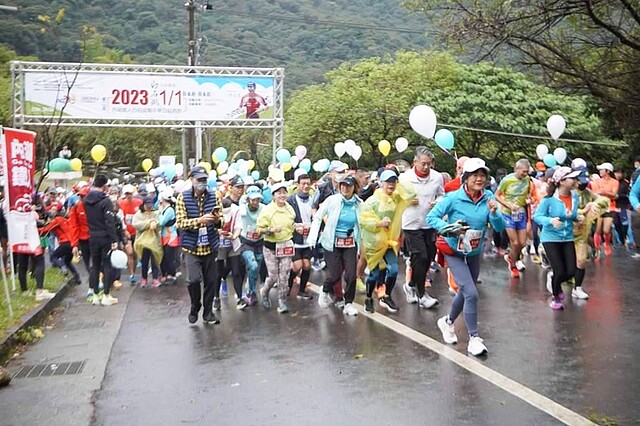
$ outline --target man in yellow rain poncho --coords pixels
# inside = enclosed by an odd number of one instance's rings
[[[365,310],[370,313],[374,312],[372,295],[381,270],[386,269],[386,294],[379,299],[379,304],[390,312],[395,312],[399,309],[391,297],[398,273],[398,256],[402,214],[416,196],[416,192],[412,186],[398,183],[398,175],[392,170],[386,170],[381,173],[379,178],[380,186],[374,193],[362,206],[359,219],[362,232],[362,239],[368,266],[370,273],[366,281],[367,295],[365,302]]]

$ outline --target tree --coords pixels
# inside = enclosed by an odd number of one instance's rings
[[[422,11],[430,17],[441,31],[442,38],[449,46],[458,45],[466,52],[478,52],[475,56],[480,58],[497,57],[500,52],[507,52],[509,61],[539,68],[550,85],[570,92],[588,93],[594,96],[605,110],[604,115],[609,125],[608,132],[613,137],[625,137],[633,141],[636,153],[640,150],[640,87],[637,83],[640,77],[640,5],[637,1],[621,0],[533,0],[522,2],[507,0],[408,0],[404,5]]]
[[[414,53],[402,53],[394,60],[372,59],[345,65],[327,75],[328,83],[307,88],[293,95],[286,113],[286,141],[289,146],[302,144],[307,146],[313,158],[334,157],[333,150],[334,143],[352,138],[364,148],[360,166],[374,167],[383,161],[376,147],[382,138],[393,142],[399,136],[406,136],[413,146],[425,144],[438,152],[434,143],[423,139],[411,131],[408,121],[409,113],[413,106],[423,103],[434,108],[439,122],[451,125],[543,136],[547,136],[546,121],[551,114],[562,114],[567,120],[568,124],[565,136],[577,139],[602,139],[601,121],[595,104],[589,96],[565,95],[536,83],[522,73],[485,64],[467,65],[457,64],[450,55],[427,52],[421,55]],[[553,148],[561,145],[541,140],[454,129],[456,140],[456,152],[460,155],[480,155],[496,166],[507,166],[522,155],[535,160],[535,146],[545,142]],[[562,144],[572,156],[582,156],[593,161],[612,160],[588,145]],[[442,155],[440,164],[453,168],[453,161]],[[392,153],[391,159],[398,157]]]

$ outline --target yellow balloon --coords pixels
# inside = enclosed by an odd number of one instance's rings
[[[292,166],[290,163],[283,163],[282,166],[282,170],[285,172],[287,172],[291,170]]]
[[[247,161],[247,168],[250,172],[255,166],[255,161],[251,159]]]
[[[216,169],[216,171],[218,175],[222,175],[227,172],[229,165],[227,161],[223,161],[219,163]]]
[[[78,158],[74,158],[70,160],[70,165],[72,170],[75,171],[81,171],[82,169],[82,161]]]
[[[216,164],[220,163],[220,161],[216,155],[215,153],[216,152],[212,153],[211,158],[213,163]]]
[[[211,171],[212,167],[210,163],[208,162],[201,162],[197,165],[204,167],[208,174]]]
[[[93,160],[97,163],[98,163],[102,162],[105,158],[107,153],[106,149],[103,145],[97,144],[92,147],[91,152],[91,156]]]
[[[151,159],[147,158],[145,158],[142,162],[142,167],[145,172],[147,172],[151,169],[153,165],[153,161]]]
[[[391,149],[391,145],[389,141],[385,140],[381,140],[378,145],[378,148],[379,150],[385,157],[389,155]]]

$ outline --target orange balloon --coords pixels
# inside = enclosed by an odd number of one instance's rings
[[[538,161],[537,163],[536,161],[536,170],[540,171],[544,171],[546,170],[546,166],[545,165],[542,161]]]

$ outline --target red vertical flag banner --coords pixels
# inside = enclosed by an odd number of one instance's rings
[[[16,129],[3,128],[3,146],[2,152],[4,167],[5,185],[7,201],[9,241],[15,252],[24,252],[33,253],[39,246],[39,240],[35,214],[32,210],[36,161],[35,132]]]

